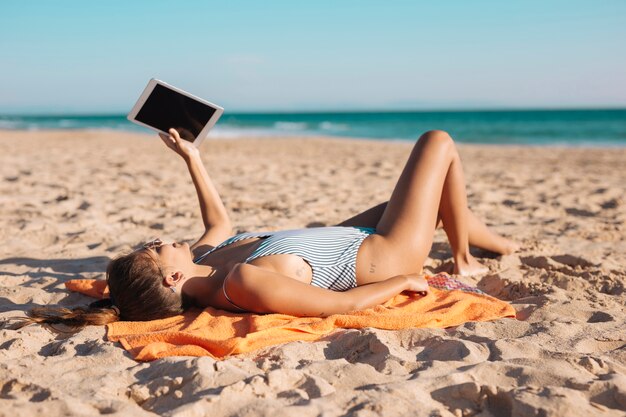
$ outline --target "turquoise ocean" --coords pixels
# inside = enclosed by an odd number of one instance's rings
[[[266,136],[278,135],[285,136],[313,136],[317,135],[386,140],[398,140],[415,141],[423,131],[435,129],[446,130],[459,142],[472,143],[583,146],[626,146],[626,109],[571,110],[422,111],[338,112],[250,113],[231,113],[226,111],[209,135],[215,137]],[[0,129],[34,130],[49,129],[106,129],[145,132],[151,131],[127,121],[125,114],[85,114],[81,115],[0,115]]]

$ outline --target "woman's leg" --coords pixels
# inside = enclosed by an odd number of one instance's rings
[[[380,220],[385,209],[387,207],[388,201],[370,208],[350,218],[345,220],[335,226],[345,226],[362,227],[366,227],[375,228]]]
[[[468,238],[470,246],[479,248],[501,254],[509,254],[519,249],[519,246],[513,241],[493,232],[468,208],[467,211],[467,218]],[[384,202],[362,212],[336,225],[337,226],[349,226],[368,227],[375,228],[380,220],[388,202]],[[440,208],[437,228],[446,228],[441,219],[441,206]]]
[[[519,245],[515,242],[491,231],[472,211],[468,209],[467,212],[467,218],[469,242],[470,245],[476,247],[486,250],[504,255],[513,253],[519,249]]]
[[[422,135],[413,149],[394,189],[390,199],[376,227],[377,233],[368,237],[361,246],[357,260],[357,281],[359,285],[381,280],[396,275],[420,272],[431,247],[435,228],[438,221],[440,204],[445,182],[449,169],[458,156],[452,138],[444,131],[429,131]]]
[[[464,275],[480,274],[488,271],[488,268],[480,264],[470,253],[468,212],[466,192],[464,177],[460,158],[455,147],[453,157],[444,182],[439,209],[439,215],[451,246],[454,260],[454,273]]]

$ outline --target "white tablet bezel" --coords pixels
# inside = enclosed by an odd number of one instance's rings
[[[158,79],[151,78],[141,95],[132,109],[127,116],[127,119],[132,122],[148,128],[152,130],[166,134],[170,134],[136,119],[138,113],[154,89],[157,84],[161,85],[213,108],[215,111],[204,127],[193,142],[194,146],[199,147],[202,142],[207,136],[209,131],[216,123],[223,113],[223,108],[180,89],[170,85]]]

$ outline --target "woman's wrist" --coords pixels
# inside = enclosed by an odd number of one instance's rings
[[[191,154],[181,155],[184,160],[188,165],[196,163],[202,163],[201,158],[199,152],[195,152]]]
[[[404,291],[410,288],[409,276],[405,275],[398,275],[391,278],[392,279],[399,282],[398,286],[399,285],[401,289],[401,291]]]
[[[365,285],[358,286],[349,290],[348,293],[353,297],[354,309],[359,310],[383,303],[405,290],[409,289],[409,277],[406,275],[396,275],[385,280],[372,283]]]

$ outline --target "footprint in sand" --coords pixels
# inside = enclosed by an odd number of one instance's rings
[[[596,311],[591,314],[591,315],[587,321],[587,323],[597,323],[614,321],[615,319],[612,315],[602,311]]]
[[[51,398],[51,391],[38,385],[21,381],[19,379],[13,378],[3,384],[0,390],[2,398],[15,400],[20,399],[26,399],[30,402],[41,402]]]

